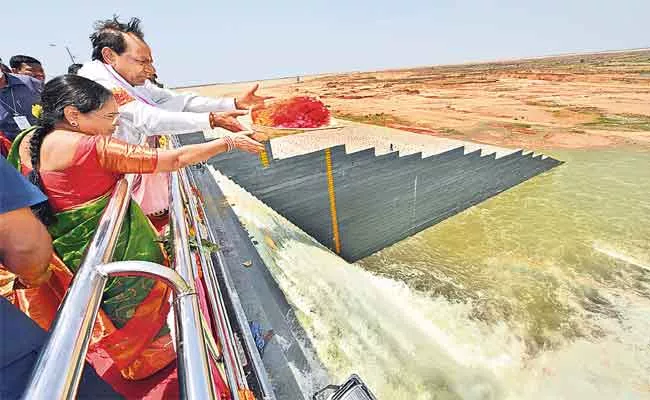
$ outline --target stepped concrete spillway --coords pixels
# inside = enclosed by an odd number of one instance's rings
[[[214,167],[347,261],[354,262],[410,236],[560,164],[559,160],[516,149],[507,149],[359,124],[345,124],[341,129],[317,131],[275,139],[266,144],[266,154],[262,157],[240,152],[220,154],[209,161]],[[204,135],[200,133],[178,136],[183,144],[204,142]]]

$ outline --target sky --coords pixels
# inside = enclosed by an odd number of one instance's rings
[[[646,28],[650,15],[650,0],[392,0],[250,0],[224,1],[220,0],[144,1],[35,0],[13,2],[1,8],[0,56],[6,64],[12,55],[22,53],[41,59],[49,78],[64,73],[71,62],[65,50],[66,44],[79,63],[89,60],[91,51],[89,38],[94,20],[110,18],[114,13],[126,19],[137,15],[142,21],[146,40],[152,49],[160,81],[172,86],[242,81],[331,72],[359,71],[480,61],[581,52],[650,47],[650,30]]]

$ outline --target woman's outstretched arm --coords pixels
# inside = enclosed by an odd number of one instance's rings
[[[99,162],[102,167],[117,173],[145,173],[174,171],[189,165],[195,164],[206,160],[229,149],[229,142],[231,148],[252,153],[258,153],[264,149],[264,145],[244,135],[238,134],[203,143],[183,146],[176,149],[164,150],[129,144],[113,138],[102,138],[97,141],[97,150]]]

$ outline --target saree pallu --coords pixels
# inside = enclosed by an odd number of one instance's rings
[[[169,298],[171,291],[164,283],[150,279],[138,277],[110,277],[105,287],[99,313],[94,327],[87,360],[95,367],[91,353],[107,354],[117,366],[125,379],[138,380],[146,378],[167,366],[176,359],[171,337],[165,323],[170,309]],[[56,253],[51,262],[52,278],[47,285],[32,289],[16,290],[14,294],[14,303],[44,329],[49,329],[62,299],[71,282],[74,272],[78,270],[82,257],[96,230],[102,213],[108,203],[110,195],[105,196],[77,207],[56,214],[56,223],[47,228],[53,238],[53,246]],[[113,261],[132,260],[148,261],[163,264],[165,259],[153,228],[136,203],[132,201],[124,219],[114,253]]]

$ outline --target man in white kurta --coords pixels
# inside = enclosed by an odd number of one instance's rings
[[[108,64],[96,60],[85,64],[80,70],[78,74],[98,82],[112,91],[119,105],[120,117],[119,125],[114,135],[121,139],[134,144],[141,143],[147,136],[167,134],[181,134],[208,130],[212,128],[210,121],[210,113],[236,111],[233,98],[210,98],[175,92],[171,90],[159,88],[147,80],[140,86],[134,86],[119,81],[120,75]]]
[[[93,48],[93,61],[86,63],[77,74],[93,80],[112,90],[119,105],[120,123],[115,136],[134,144],[142,143],[146,137],[164,134],[181,134],[207,130],[219,127],[234,132],[245,131],[244,127],[237,121],[236,117],[246,114],[248,109],[263,104],[266,97],[256,96],[257,85],[251,90],[236,98],[211,98],[176,92],[158,87],[149,81],[155,72],[151,50],[145,41],[137,18],[133,18],[127,24],[114,19],[97,22],[95,33],[91,37]]]
[[[266,98],[256,95],[257,85],[239,98],[211,98],[179,93],[158,87],[148,80],[155,75],[151,50],[145,41],[137,18],[133,18],[127,23],[121,23],[115,16],[112,20],[101,21],[96,24],[96,30],[91,37],[93,48],[92,61],[87,63],[78,71],[78,75],[94,80],[112,91],[119,106],[119,125],[114,135],[118,138],[134,144],[146,144],[148,137],[159,135],[180,134],[202,131],[215,128],[223,128],[232,132],[241,132],[246,130],[236,117],[246,114],[248,109],[263,104]],[[155,215],[164,212],[168,206],[167,183],[167,174],[148,174],[137,176],[134,182],[133,197],[141,206],[146,215]],[[254,139],[260,138],[252,134]]]

